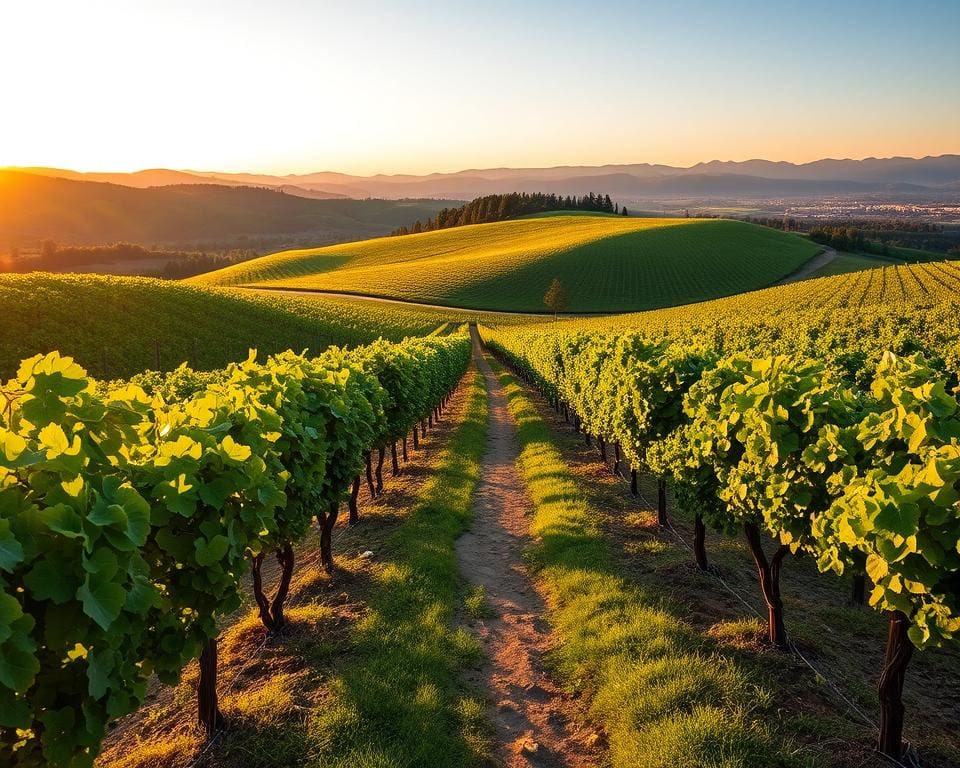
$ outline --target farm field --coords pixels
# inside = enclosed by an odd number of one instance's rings
[[[716,220],[619,218],[614,216],[552,215],[353,243],[340,246],[278,253],[191,279],[193,283],[207,285],[241,285],[344,292],[414,300],[441,305],[491,310],[544,311],[543,296],[552,279],[559,278],[567,289],[570,312],[601,312],[639,310],[707,299],[764,287],[786,276],[815,255],[819,247],[803,238],[740,222]]]
[[[380,304],[362,301],[207,288],[153,279],[38,273],[0,276],[0,332],[5,340],[0,351],[0,376],[11,376],[23,358],[55,349],[73,357],[101,379],[129,376],[146,369],[170,370],[187,361],[194,368],[208,370],[245,358],[252,347],[264,355],[288,349],[321,351],[331,344],[352,345],[367,343],[381,337],[397,342],[407,335],[426,335],[449,323],[466,322],[476,317],[446,310]],[[503,323],[517,320],[490,315],[487,319]]]
[[[659,334],[676,327],[705,332],[719,323],[758,322],[784,315],[796,314],[800,323],[811,324],[835,311],[853,316],[865,309],[868,316],[873,310],[896,318],[902,309],[938,305],[955,300],[960,290],[960,261],[942,261],[916,264],[886,265],[826,276],[744,293],[737,296],[644,312],[613,315],[606,317],[574,318],[561,321],[568,326],[584,330],[619,329],[636,329]]]

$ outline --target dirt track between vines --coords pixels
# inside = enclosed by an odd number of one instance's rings
[[[508,409],[503,388],[484,358],[477,353],[477,364],[487,383],[489,398],[488,446],[474,500],[474,518],[471,530],[458,539],[457,548],[461,572],[471,585],[484,587],[490,617],[464,621],[481,641],[488,657],[484,665],[469,677],[469,682],[480,687],[490,699],[489,717],[494,733],[496,765],[509,767],[532,766],[581,768],[597,763],[588,744],[593,731],[577,729],[576,704],[554,683],[544,665],[551,645],[550,629],[544,617],[545,603],[532,582],[522,556],[529,541],[528,528],[533,509],[515,465],[519,452],[515,423]]]

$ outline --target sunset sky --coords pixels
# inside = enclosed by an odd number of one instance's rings
[[[281,173],[336,170],[353,173],[419,173],[476,167],[649,162],[689,165],[702,160],[752,158],[805,161],[821,158],[960,153],[960,2],[953,0],[806,2],[524,2],[517,0],[394,2],[367,0],[86,0],[3,1],[0,6],[3,117],[0,121],[0,165],[42,165],[87,170],[133,170],[150,167]]]

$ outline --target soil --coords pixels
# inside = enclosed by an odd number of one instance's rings
[[[508,410],[503,388],[484,358],[477,356],[478,365],[486,380],[489,394],[488,446],[474,500],[474,519],[471,530],[456,541],[461,573],[470,584],[484,590],[490,618],[463,621],[481,641],[486,651],[486,662],[467,681],[483,690],[489,699],[489,720],[493,728],[495,763],[499,766],[590,766],[598,762],[589,745],[598,741],[594,730],[578,725],[581,720],[577,702],[563,692],[551,677],[545,661],[551,647],[550,627],[544,618],[546,606],[524,563],[523,555],[528,543],[528,518],[534,509],[515,466],[519,451],[514,420]]]

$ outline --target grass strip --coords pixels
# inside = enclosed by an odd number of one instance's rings
[[[374,572],[368,612],[355,628],[350,658],[330,682],[331,697],[309,719],[310,765],[358,768],[398,768],[402,766],[468,766],[485,762],[488,750],[483,701],[461,687],[460,669],[479,660],[483,651],[468,633],[453,626],[454,613],[461,594],[454,541],[471,521],[473,492],[479,479],[487,432],[487,395],[483,377],[472,371],[464,385],[468,388],[463,419],[440,458],[435,474],[426,482],[415,508],[386,543],[384,564]]]
[[[587,699],[591,712],[606,731],[611,766],[637,768],[789,766],[795,761],[783,752],[763,718],[771,706],[771,694],[733,660],[720,655],[653,590],[626,580],[616,567],[599,515],[588,507],[551,434],[525,390],[496,361],[492,361],[517,424],[521,453],[517,464],[535,506],[530,530],[536,540],[529,558],[547,594],[549,620],[559,641],[551,658],[562,681]]]

